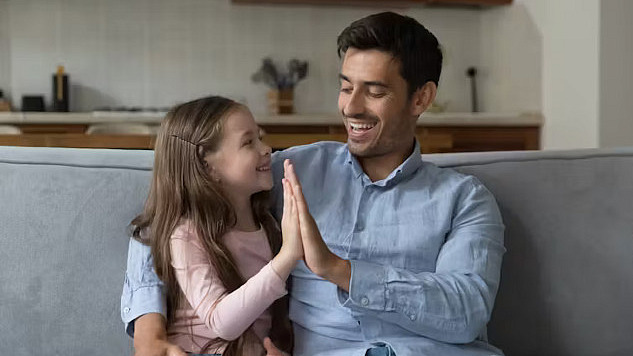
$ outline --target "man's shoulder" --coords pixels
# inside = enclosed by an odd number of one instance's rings
[[[427,179],[431,179],[441,181],[445,181],[450,184],[455,184],[460,182],[475,179],[477,178],[472,175],[468,174],[458,171],[453,168],[447,167],[441,167],[431,162],[423,161],[422,168],[422,176]]]
[[[484,186],[476,176],[458,171],[452,168],[444,167],[440,167],[428,161],[424,161],[420,174],[418,174],[417,178],[423,180],[425,184],[429,184],[441,190],[450,191],[457,193],[459,191],[468,191]]]
[[[312,161],[319,159],[326,160],[331,160],[336,157],[342,156],[343,158],[347,153],[347,145],[340,142],[326,141],[321,141],[311,144],[291,147],[282,151],[278,151],[273,154],[273,159],[274,163],[281,163],[286,159],[290,159],[294,161],[309,159]]]

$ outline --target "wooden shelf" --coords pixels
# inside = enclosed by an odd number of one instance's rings
[[[422,5],[441,6],[494,6],[511,4],[513,0],[232,0],[233,3],[242,4],[270,4],[303,5],[325,5],[329,6],[333,5],[350,6],[375,6],[406,7]]]
[[[91,135],[72,133],[61,134],[57,133],[49,134],[33,134],[11,135],[0,135],[0,145],[5,146],[51,147],[97,148],[114,148],[137,149],[153,149],[155,141],[155,137],[146,135]]]
[[[472,123],[465,125],[418,125],[416,133],[423,153],[460,152],[527,150],[540,150],[540,125],[509,126],[497,125],[477,125]],[[20,135],[0,135],[0,145],[51,147],[112,148],[153,149],[156,136],[146,135],[88,135],[84,133],[87,126],[82,124],[32,125],[18,125],[24,133]],[[266,134],[264,140],[275,150],[322,141],[346,142],[346,132],[343,124],[312,124],[308,125],[288,124],[261,124]]]

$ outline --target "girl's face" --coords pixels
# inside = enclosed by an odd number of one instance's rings
[[[239,107],[228,114],[223,125],[223,136],[217,151],[209,154],[205,157],[212,178],[218,180],[224,189],[231,195],[250,196],[258,192],[272,189],[271,156],[271,148],[261,141],[262,133],[249,110],[243,107]]]

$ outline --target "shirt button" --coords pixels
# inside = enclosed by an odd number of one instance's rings
[[[361,300],[361,303],[363,306],[367,306],[369,303],[369,299],[367,297],[363,297]]]
[[[130,308],[129,307],[125,307],[124,309],[124,313],[129,313],[130,312]]]

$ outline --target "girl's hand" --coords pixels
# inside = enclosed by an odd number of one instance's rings
[[[299,218],[296,201],[293,195],[292,187],[285,177],[282,181],[284,194],[284,201],[283,214],[281,223],[282,235],[282,245],[278,254],[273,258],[272,263],[273,268],[282,279],[286,279],[298,261],[303,258],[304,253],[299,222]],[[284,164],[287,168],[288,160]]]
[[[293,194],[293,190],[287,178],[286,177],[282,179],[284,198],[283,214],[281,223],[282,235],[282,250],[286,250],[291,257],[297,260],[301,259],[304,254],[299,221],[299,217],[296,200]],[[286,169],[290,161],[286,160],[284,164],[285,175],[287,175]]]
[[[298,210],[300,230],[304,249],[304,259],[307,266],[313,273],[336,284],[343,289],[348,291],[351,274],[351,266],[349,261],[342,259],[330,251],[323,239],[316,223],[310,213],[302,191],[301,185],[294,171],[294,167],[290,163],[286,162],[285,170],[287,179],[292,187],[295,207]]]
[[[273,343],[269,337],[265,337],[263,344],[265,349],[266,349],[266,356],[290,356],[289,354],[282,351],[277,348]]]

